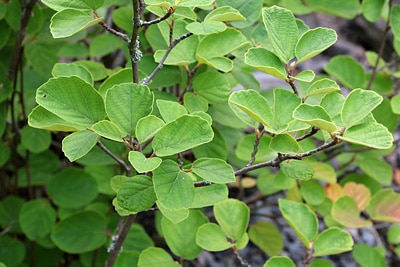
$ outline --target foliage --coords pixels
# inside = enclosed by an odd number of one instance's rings
[[[284,248],[284,237],[276,220],[255,216],[257,205],[279,193],[277,208],[304,246],[305,256],[301,263],[313,266],[333,266],[330,261],[320,258],[350,251],[360,266],[385,266],[385,260],[380,249],[354,241],[347,228],[366,228],[379,222],[391,222],[387,238],[387,250],[399,255],[400,195],[386,186],[392,185],[392,166],[383,159],[398,149],[397,131],[400,99],[393,82],[398,80],[400,72],[382,59],[382,50],[377,53],[369,51],[365,55],[372,67],[368,70],[348,54],[335,56],[324,67],[326,75],[303,68],[304,62],[312,60],[337,42],[336,30],[322,27],[310,29],[297,15],[323,11],[349,20],[360,14],[373,23],[382,18],[388,24],[382,44],[391,30],[395,50],[400,54],[400,6],[390,1],[371,0],[311,1],[277,1],[175,0],[91,1],[29,0],[22,7],[19,0],[0,1],[0,55],[0,135],[1,196],[0,207],[0,266],[110,266],[180,266],[199,257],[203,250],[214,252],[230,250],[241,265],[249,266],[248,260],[238,253],[252,243],[265,253],[265,266],[296,266],[290,257],[280,256]],[[287,83],[285,88],[265,88],[252,76],[257,70]],[[246,90],[233,90],[240,83]]]

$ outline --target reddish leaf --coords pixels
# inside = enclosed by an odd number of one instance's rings
[[[338,199],[344,195],[343,189],[342,188],[339,184],[335,183],[330,183],[326,185],[324,189],[327,197],[328,198],[332,200],[332,202],[334,202]]]
[[[335,220],[341,224],[347,227],[356,228],[360,228],[369,226],[373,223],[371,221],[367,221],[360,218],[360,209],[359,211],[356,201],[352,197],[348,196],[343,196],[334,203],[332,207],[332,215]]]
[[[371,198],[371,194],[370,190],[366,186],[362,184],[358,184],[354,182],[349,182],[344,185],[343,191],[344,189],[344,194],[353,198],[356,202],[359,210],[363,210],[367,207],[369,202]]]
[[[367,209],[367,211],[370,215],[373,220],[385,221],[390,222],[400,222],[400,194],[395,193],[392,189],[383,189],[377,193],[373,196]]]

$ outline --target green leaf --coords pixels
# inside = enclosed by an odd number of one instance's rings
[[[298,36],[298,30],[295,18],[292,12],[287,9],[276,6],[273,6],[268,8],[263,8],[262,13],[263,21],[268,33],[268,36],[272,44],[272,46],[276,54],[282,62],[286,64],[292,59],[293,59]]]
[[[187,260],[191,260],[197,258],[203,249],[196,244],[196,233],[200,226],[208,222],[208,219],[199,211],[194,210],[190,210],[189,215],[184,221],[174,224],[164,217],[161,220],[162,231],[164,235],[166,242],[168,246],[174,254],[178,256]]]
[[[37,240],[44,237],[49,234],[52,228],[56,221],[56,214],[54,210],[48,201],[44,199],[37,199],[25,203],[22,207],[19,214],[19,219],[20,225],[24,233],[31,240]]]
[[[100,94],[104,97],[105,97],[107,90],[111,88],[115,85],[117,84],[128,83],[132,83],[132,69],[130,68],[125,68],[118,71],[109,76],[100,86],[98,90]]]
[[[251,225],[248,233],[251,241],[256,245],[263,251],[270,256],[275,256],[279,255],[282,251],[284,246],[284,241],[282,236],[278,228],[274,224],[267,222],[261,221],[257,221],[256,223]]]
[[[135,136],[135,130],[137,122],[142,118],[150,114],[153,109],[153,102],[154,96],[147,86],[131,83],[124,83],[122,84],[117,84],[107,91],[105,101],[105,107],[109,119],[130,136]]]
[[[200,42],[197,48],[196,57],[199,62],[210,65],[222,71],[226,72],[231,70],[233,66],[229,69],[220,69],[219,64],[217,65],[213,62],[213,58],[220,58],[244,46],[248,43],[246,38],[241,32],[237,30],[232,28],[227,28],[224,32],[208,35],[203,39]],[[232,61],[226,58],[225,57],[225,61]],[[231,40],[227,43],[226,40]]]
[[[126,135],[126,133],[123,133],[118,126],[114,123],[105,119],[94,124],[91,128],[92,131],[103,137],[119,142],[123,142],[123,139]]]
[[[320,205],[325,199],[326,195],[323,187],[318,181],[314,180],[309,180],[301,183],[300,192],[307,204],[314,205]]]
[[[269,105],[268,101],[259,93],[254,90],[250,89],[248,90],[243,90],[232,93],[229,99],[229,104],[232,109],[233,104],[239,108],[252,118],[261,123],[269,127],[272,123],[273,117],[272,110]],[[232,110],[235,112],[235,109]]]
[[[88,252],[96,249],[104,245],[107,239],[106,236],[106,219],[98,213],[93,211],[83,211],[72,215],[63,220],[54,227],[51,236],[52,241],[63,251],[73,254]]]
[[[398,114],[396,115],[400,115],[400,95],[399,95],[392,97],[390,103],[393,113]]]
[[[334,266],[331,261],[319,258],[318,258],[314,260],[313,260],[310,265],[310,267],[334,267]]]
[[[393,5],[392,10],[391,8],[390,25],[391,26],[393,33],[394,37],[398,40],[400,39],[400,6],[398,5]]]
[[[297,153],[300,149],[300,147],[296,140],[291,135],[287,134],[278,134],[272,138],[269,146],[273,151],[284,154]]]
[[[256,139],[255,134],[248,134],[241,139],[237,145],[235,152],[236,156],[240,159],[248,162],[251,158],[251,154],[253,150],[254,143]],[[258,148],[258,152],[255,157],[255,162],[257,163],[270,160],[276,157],[277,153],[273,152],[270,148],[269,145],[271,141],[271,137],[264,135],[259,141]]]
[[[66,131],[64,132],[76,131],[85,129],[85,127],[68,122],[65,120],[50,112],[44,108],[40,106],[36,106],[28,116],[28,125],[29,125],[35,128],[44,129],[52,131]]]
[[[192,148],[211,141],[214,135],[211,127],[207,121],[197,116],[188,115],[184,115],[162,127],[155,136],[152,144],[156,155],[161,157],[175,154]]]
[[[360,211],[355,200],[349,196],[343,196],[334,202],[332,208],[331,215],[332,213],[333,218],[341,224],[347,227],[356,228],[369,227],[367,226],[373,225],[371,221],[360,219]]]
[[[314,173],[313,178],[316,179],[330,183],[336,183],[337,179],[337,177],[334,168],[330,165],[326,163],[320,162],[308,162],[312,167],[314,171]]]
[[[339,254],[344,252],[351,251],[354,243],[352,238],[350,234],[341,229],[333,227],[323,231],[323,232],[318,235],[314,243],[314,251],[313,255],[314,257],[330,255]]]
[[[173,223],[175,224],[181,222],[186,219],[189,215],[189,209],[184,208],[180,209],[176,209],[166,208],[166,207],[162,205],[160,201],[156,201],[156,204],[163,216],[165,217]]]
[[[143,154],[143,153],[136,151],[130,151],[128,156],[129,160],[129,161],[138,173],[143,173],[147,172],[152,171],[158,167],[161,163],[163,161],[159,158],[155,157],[150,158],[146,158]]]
[[[101,8],[104,4],[105,0],[82,0],[84,3],[88,5],[91,9],[95,10]]]
[[[230,84],[228,78],[224,75],[220,73],[214,72],[204,72],[195,77],[193,82],[193,86],[194,92],[198,95],[202,97],[212,104],[216,104],[224,102],[228,99],[231,89]]]
[[[156,99],[156,104],[161,115],[163,119],[166,123],[168,123],[175,120],[179,117],[187,114],[187,111],[184,106],[178,103],[179,102],[169,101],[160,99]]]
[[[99,138],[99,136],[94,132],[87,130],[82,131],[74,132],[63,139],[62,144],[62,150],[67,158],[72,162],[84,156],[89,153],[96,144]]]
[[[140,119],[137,123],[135,132],[136,134],[136,138],[138,139],[139,143],[143,143],[151,138],[165,125],[164,121],[157,117],[153,115],[149,115]]]
[[[102,57],[108,55],[117,50],[123,48],[124,44],[123,40],[112,34],[103,34],[97,36],[93,38],[90,44],[89,51],[89,55],[92,57]]]
[[[174,261],[168,252],[167,252],[163,249],[156,247],[150,247],[142,251],[142,252],[139,257],[138,266],[139,267],[180,267],[181,265]]]
[[[291,259],[287,257],[281,256],[275,256],[273,257],[272,257],[265,263],[263,267],[295,267],[295,265]]]
[[[340,88],[335,81],[332,80],[327,78],[323,78],[323,79],[318,80],[311,84],[309,88],[307,90],[307,97],[324,94],[328,94],[333,92],[340,91]]]
[[[92,17],[88,11],[83,11],[75,9],[71,9],[67,8],[69,9],[64,9],[60,11],[53,15],[51,19],[50,30],[51,33],[54,38],[63,38],[71,36],[78,32],[86,29],[90,27],[99,23],[104,18],[98,18],[96,19]]]
[[[186,29],[194,34],[199,35],[207,35],[222,32],[226,30],[227,29],[226,25],[222,22],[218,21],[206,21],[202,22],[193,22],[187,25],[186,24]]]
[[[281,211],[284,218],[300,239],[307,248],[311,248],[313,240],[314,240],[318,232],[318,221],[316,216],[314,212],[306,205],[302,203],[298,203],[284,199],[279,199],[279,207]]]
[[[373,220],[383,221],[390,222],[400,222],[400,195],[394,192],[393,189],[387,188],[389,189],[382,189],[377,193],[373,195],[368,207],[367,206],[367,211]]]
[[[94,61],[86,60],[78,60],[80,61],[76,61],[73,63],[84,67],[87,69],[88,69],[92,76],[94,80],[94,81],[98,81],[104,79],[108,76],[108,73],[105,66],[102,63]]]
[[[153,206],[156,200],[156,196],[154,191],[153,182],[151,178],[147,176],[143,175],[137,175],[126,180],[122,184],[117,194],[117,200],[119,205],[123,208],[132,212],[138,212],[143,211]]]
[[[286,78],[286,71],[280,59],[275,54],[264,48],[250,48],[245,54],[245,63],[255,68],[273,76],[285,80]]]
[[[55,204],[60,207],[72,209],[76,209],[81,208],[88,204],[92,201],[97,197],[97,184],[95,179],[82,170],[74,167],[69,168],[65,169],[53,177],[49,182],[46,189],[48,194]]]
[[[56,63],[53,68],[52,71],[52,75],[55,77],[63,77],[77,76],[85,81],[90,84],[93,84],[93,78],[91,74],[85,67],[77,65],[73,63]]]
[[[226,200],[228,197],[228,189],[226,185],[222,184],[213,184],[199,187],[195,187],[194,193],[194,197],[193,201],[191,205],[191,208],[201,208],[209,206],[213,206],[221,202]]]
[[[328,0],[305,0],[305,4],[310,7],[317,10],[321,11],[341,17],[349,19],[353,18],[358,14],[361,12],[361,6],[359,1],[357,0],[338,0],[334,1]]]
[[[400,225],[394,224],[392,224],[389,228],[387,234],[387,241],[391,244],[393,244],[398,245],[400,242]]]
[[[87,127],[89,127],[96,122],[102,120],[105,116],[104,103],[102,98],[93,87],[78,77],[73,76],[71,77],[64,77],[52,78],[37,89],[36,96],[36,102],[43,107],[69,123],[76,124]]]
[[[351,143],[358,144],[378,149],[390,149],[393,145],[393,138],[392,134],[388,130],[388,129],[381,124],[373,122],[368,122],[366,123],[360,124],[353,126],[349,128],[344,132],[343,136],[336,136],[340,139]]]
[[[4,230],[12,225],[12,228],[8,231],[11,233],[21,233],[21,230],[19,220],[19,212],[25,201],[23,199],[13,195],[8,195],[0,201],[0,225]]]
[[[194,187],[193,182],[190,176],[186,173],[180,170],[178,164],[170,160],[164,160],[158,168],[153,171],[153,177],[154,189],[158,200],[161,204],[167,208],[174,209],[181,209],[190,207],[194,197]]]
[[[249,207],[244,203],[238,200],[234,199],[227,199],[227,200],[218,204],[214,206],[214,214],[217,221],[224,233],[231,239],[236,240],[242,238],[246,231],[249,222],[250,212]]]
[[[207,15],[204,19],[205,22],[210,21],[216,21],[220,22],[229,21],[246,20],[246,19],[243,15],[242,16],[238,10],[230,6],[220,6],[213,10],[209,13]]]
[[[301,81],[304,82],[311,82],[313,81],[315,77],[315,73],[311,70],[305,70],[298,73],[295,77],[291,77],[295,80]]]
[[[202,158],[198,159],[193,163],[192,168],[193,173],[199,176],[203,179],[209,181],[213,183],[222,184],[236,181],[232,167],[225,162],[224,160],[212,158]]]
[[[362,88],[364,84],[365,77],[365,73],[363,68],[361,64],[359,63],[353,58],[349,56],[344,56],[340,55],[342,56],[337,56],[331,59],[327,65],[325,65],[324,70],[349,89]]]
[[[235,21],[231,22],[232,25],[237,28],[242,29],[253,25],[259,18],[261,14],[261,10],[263,5],[263,1],[261,0],[234,1],[230,0],[217,0],[216,2],[218,7],[220,7],[229,6],[238,10],[246,19],[247,20],[239,21]]]
[[[385,0],[366,0],[362,2],[362,12],[364,16],[368,21],[373,22],[377,21],[380,18],[384,4],[385,4]]]
[[[189,92],[187,92],[186,94],[185,92],[183,99],[185,108],[191,113],[198,111],[206,112],[208,109],[208,101],[200,95]]]
[[[221,251],[231,248],[234,245],[227,241],[227,238],[225,234],[222,230],[221,227],[214,223],[205,223],[199,227],[196,236],[196,243],[201,247],[206,250],[214,252]]]
[[[383,101],[383,97],[373,91],[369,91],[362,89],[356,89],[352,91],[347,97],[343,105],[341,114],[342,120],[346,127],[350,127],[358,123],[368,115],[374,109]]]
[[[23,146],[33,153],[39,153],[44,151],[48,149],[51,143],[51,136],[50,132],[44,130],[38,129],[33,128],[29,126],[24,126],[21,131],[21,142]]]
[[[274,117],[272,128],[268,130],[277,134],[286,131],[290,123],[294,121],[293,116],[293,110],[301,104],[301,99],[292,92],[286,90],[280,89],[274,89],[273,95],[274,97],[273,111]]]
[[[331,46],[336,42],[337,38],[337,34],[333,29],[318,27],[319,28],[312,29],[305,32],[300,38],[295,48],[295,54],[299,63],[307,60],[319,54]]]
[[[303,180],[307,180],[311,179],[314,173],[312,166],[311,166],[307,163],[301,160],[289,160],[282,162],[280,165],[280,170],[287,176],[293,179]]]
[[[5,267],[13,267],[20,266],[22,263],[25,257],[26,251],[24,244],[18,240],[8,235],[1,235],[0,238],[0,247],[2,248],[0,251],[0,259],[1,263],[6,264]]]
[[[337,126],[332,122],[332,120],[329,115],[322,107],[318,106],[313,106],[306,104],[302,104],[296,108],[294,112],[294,118],[323,130],[325,130],[331,133],[337,130]]]
[[[6,163],[7,163],[10,158],[11,154],[11,150],[9,146],[6,144],[2,142],[0,142],[0,166],[2,166]]]
[[[381,255],[378,250],[366,244],[356,244],[352,252],[354,258],[358,264],[363,267],[385,267],[387,266],[385,261],[384,256]]]
[[[366,156],[360,154],[355,158],[355,163],[359,166],[361,170],[369,176],[374,179],[378,182],[383,185],[389,186],[392,182],[392,174],[393,170],[391,165],[385,161],[376,157]]]
[[[84,1],[78,0],[43,0],[42,2],[49,7],[54,10],[59,11],[69,8],[78,9],[89,9],[89,7]]]

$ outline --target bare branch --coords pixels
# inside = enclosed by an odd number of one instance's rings
[[[132,64],[132,68],[133,82],[138,84],[139,80],[139,73],[138,62],[140,61],[142,54],[139,48],[139,29],[141,25],[141,19],[144,10],[145,4],[143,0],[132,0],[133,4],[133,15],[134,13],[133,22],[133,27],[131,39],[129,47],[130,57]]]
[[[169,18],[174,12],[175,11],[173,7],[170,7],[167,11],[167,13],[163,16],[154,20],[150,21],[141,21],[140,27],[147,26],[154,24],[156,24]]]
[[[193,34],[190,32],[186,33],[181,36],[176,38],[172,41],[170,46],[168,48],[163,57],[160,61],[156,68],[153,71],[148,77],[143,79],[142,84],[143,85],[147,85],[162,68],[165,61],[172,50],[178,43],[187,38],[191,36]]]
[[[120,165],[123,167],[127,175],[129,175],[132,169],[131,167],[127,165],[124,161],[114,154],[100,141],[98,141],[97,144],[104,152],[112,158]]]

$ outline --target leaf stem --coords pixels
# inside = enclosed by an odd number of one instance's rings
[[[388,12],[389,12],[388,17],[386,22],[386,26],[381,40],[380,47],[378,52],[378,56],[373,67],[372,75],[371,76],[367,85],[366,90],[370,90],[374,80],[375,80],[377,74],[379,62],[382,57],[389,30],[391,29],[390,24],[391,12],[393,4],[393,0],[391,0],[389,1],[389,5]]]
[[[279,155],[275,158],[269,161],[268,161],[253,165],[244,167],[243,168],[236,171],[235,172],[235,176],[244,174],[250,171],[269,166],[274,167],[278,167],[280,164],[282,162],[289,159],[295,159],[299,160],[305,157],[307,157],[326,149],[335,145],[338,143],[338,140],[333,140],[320,146],[310,151],[298,154],[281,154]]]
[[[100,141],[98,141],[97,144],[105,153],[115,160],[118,164],[122,166],[127,175],[129,175],[132,170],[133,169],[129,166],[121,159],[112,152]]]
[[[178,43],[187,38],[191,36],[193,34],[190,32],[187,33],[182,35],[178,37],[173,40],[168,48],[165,53],[163,57],[157,66],[149,76],[143,79],[142,84],[143,85],[147,85],[162,68],[164,64],[165,61],[172,50]]]
[[[166,14],[163,16],[153,20],[149,21],[141,21],[140,27],[141,26],[148,26],[154,24],[156,24],[169,18],[175,11],[173,7],[169,7]]]

